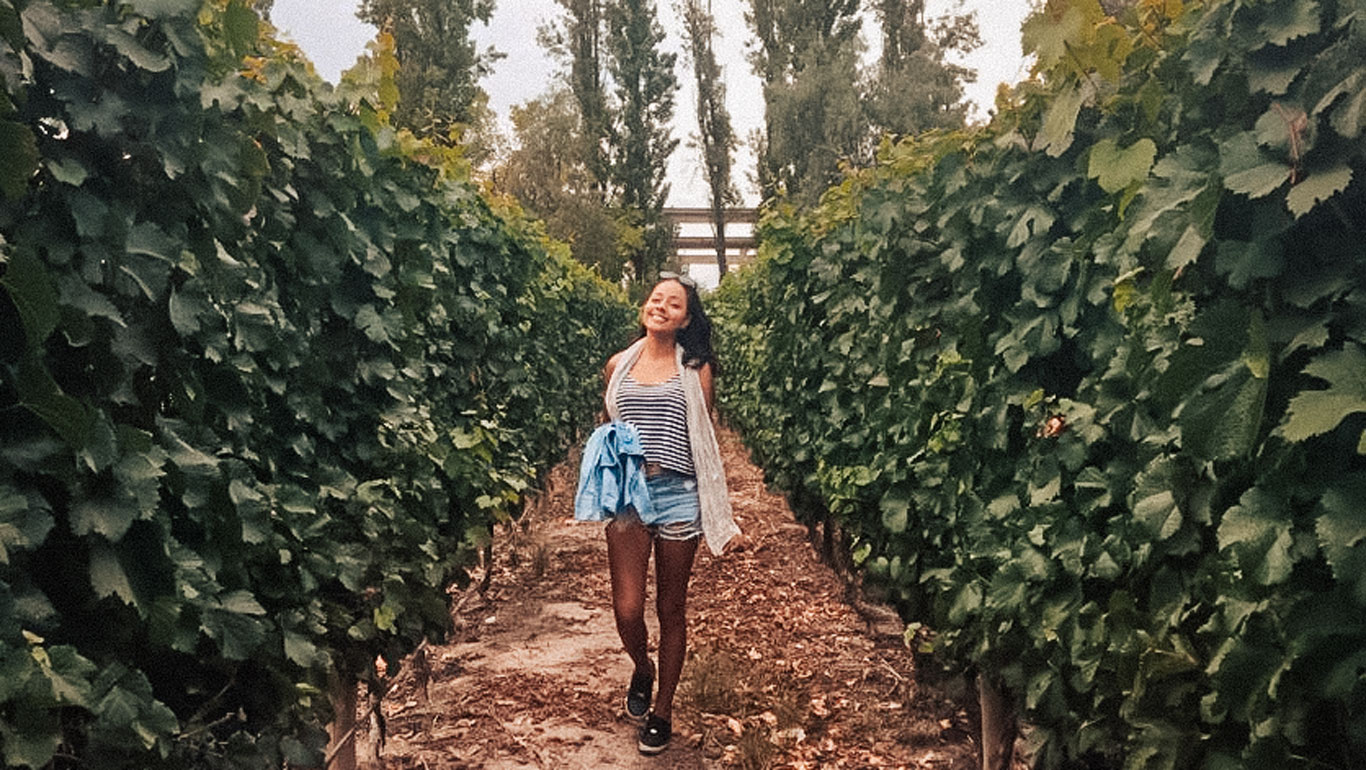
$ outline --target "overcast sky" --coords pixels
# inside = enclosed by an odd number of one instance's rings
[[[554,75],[554,65],[536,43],[536,31],[546,20],[560,16],[561,10],[554,0],[500,0],[490,25],[475,25],[472,32],[482,48],[491,45],[508,56],[495,64],[495,73],[480,82],[490,95],[490,105],[505,121],[510,107],[543,94]],[[357,19],[353,0],[275,0],[271,18],[284,34],[299,44],[325,79],[335,83],[341,71],[350,67],[376,32]],[[1000,82],[1014,83],[1028,75],[1020,48],[1019,27],[1030,7],[1030,0],[964,0],[962,7],[976,10],[984,41],[983,47],[958,61],[978,71],[978,80],[966,92],[979,118],[985,118]],[[727,102],[737,134],[743,138],[762,125],[763,107],[759,82],[745,57],[752,41],[742,14],[747,4],[739,0],[720,0],[712,5],[722,36],[714,43],[727,85]],[[688,138],[696,132],[692,75],[680,56],[679,79],[682,87],[677,97],[675,137],[682,140],[670,163],[671,206],[706,206],[706,187],[697,151],[688,146]],[[683,51],[681,24],[673,8],[673,0],[656,0],[672,51]],[[757,203],[757,193],[748,180],[755,168],[752,153],[742,151],[735,179],[749,204]],[[928,0],[928,15],[932,17],[955,10],[956,0]]]

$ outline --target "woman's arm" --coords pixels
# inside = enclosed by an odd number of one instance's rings
[[[698,371],[700,383],[702,388],[708,412],[715,421],[716,415],[714,400],[714,391],[713,372],[711,364],[707,363],[702,366]]]
[[[615,354],[608,359],[604,369],[604,390],[603,407],[599,421],[603,423],[607,422],[610,418],[606,404],[606,390],[625,350]]]

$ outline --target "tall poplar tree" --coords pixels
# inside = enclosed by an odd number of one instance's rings
[[[578,134],[583,160],[593,178],[596,192],[602,203],[611,198],[611,149],[615,141],[615,133],[604,80],[606,21],[602,0],[556,0],[566,11],[566,18],[559,24],[553,24],[541,31],[540,43],[567,63],[569,86],[578,108],[580,127]]]
[[[639,217],[638,223],[644,234],[644,244],[632,258],[637,282],[648,282],[667,257],[674,237],[661,214],[670,188],[665,180],[668,160],[679,142],[670,135],[678,82],[675,73],[676,55],[661,49],[665,38],[653,0],[613,0],[607,9],[607,66],[614,85],[618,114],[617,128],[612,157],[612,177],[623,208]]]
[[[497,0],[362,0],[357,15],[361,20],[392,32],[400,68],[396,78],[399,93],[399,104],[394,116],[394,124],[434,138],[444,138],[455,127],[472,123],[478,116],[480,88],[477,81],[492,71],[492,63],[502,56],[491,49],[480,52],[468,32],[474,22],[488,23]]]
[[[961,125],[964,119],[963,84],[972,81],[973,72],[945,61],[947,50],[969,51],[981,42],[972,15],[951,15],[927,21],[924,0],[867,0],[880,22],[882,49],[878,62],[870,68],[862,65],[861,8],[859,0],[750,0],[746,17],[760,43],[751,60],[755,71],[763,80],[766,112],[759,180],[765,197],[783,193],[800,203],[812,203],[840,177],[842,164],[870,164],[881,135],[911,134],[933,128]]]
[[[871,78],[865,103],[874,131],[896,135],[913,134],[936,128],[946,128],[963,125],[967,108],[963,100],[963,85],[975,81],[975,73],[945,60],[948,51],[968,52],[981,45],[981,39],[975,20],[971,15],[950,15],[927,21],[925,14],[925,0],[875,0],[875,8],[882,30],[882,51],[876,71]]]
[[[726,209],[740,199],[731,179],[732,154],[736,144],[729,113],[725,105],[726,87],[713,48],[713,39],[717,33],[713,16],[702,5],[701,0],[685,0],[678,7],[684,26],[697,89],[696,110],[698,122],[696,145],[700,152],[707,178],[717,261],[719,274],[723,280],[728,272],[725,236]]]
[[[858,61],[861,50],[859,0],[750,0],[746,18],[760,44],[751,59],[755,72],[764,80],[765,132],[758,179],[765,198],[784,193],[799,201],[812,202],[838,177],[840,162],[866,153],[869,132],[861,104]]]

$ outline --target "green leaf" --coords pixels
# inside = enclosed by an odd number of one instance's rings
[[[1248,241],[1224,240],[1219,243],[1215,265],[1218,273],[1226,276],[1230,286],[1236,289],[1246,288],[1254,279],[1278,277],[1283,272],[1285,264],[1282,241],[1273,239]]]
[[[6,289],[19,312],[25,334],[31,348],[39,348],[60,322],[57,291],[44,266],[36,257],[26,252],[21,252],[10,257],[0,284]]]
[[[89,176],[89,171],[81,161],[75,158],[45,158],[44,162],[49,171],[56,180],[75,187],[81,186]]]
[[[76,535],[85,535],[95,533],[102,535],[111,542],[119,542],[139,515],[139,510],[128,501],[107,496],[87,498],[73,505],[71,509],[71,528]]]
[[[166,262],[175,262],[180,252],[180,244],[157,225],[151,222],[140,222],[129,230],[125,248],[131,254],[147,255]]]
[[[1152,139],[1142,138],[1123,150],[1118,149],[1117,142],[1111,138],[1106,138],[1095,144],[1091,149],[1088,168],[1088,177],[1097,179],[1101,188],[1111,194],[1124,190],[1132,184],[1145,180],[1154,163],[1157,149]]]
[[[6,767],[27,767],[36,770],[50,766],[52,758],[63,739],[60,719],[56,710],[20,709],[12,722],[8,719],[0,721],[0,740]]]
[[[1208,240],[1206,236],[1202,234],[1200,228],[1194,224],[1188,226],[1166,259],[1166,265],[1169,269],[1178,270],[1196,261],[1202,252]]]
[[[170,739],[179,731],[180,725],[174,713],[156,698],[146,676],[140,671],[130,669],[118,662],[100,672],[93,685],[95,702],[94,713],[98,716],[94,730],[106,743],[144,750],[152,749],[161,741]]]
[[[1231,551],[1244,578],[1262,586],[1278,584],[1288,578],[1295,562],[1290,551],[1294,543],[1291,531],[1291,514],[1288,503],[1282,497],[1260,487],[1254,487],[1242,495],[1238,504],[1225,513],[1217,531],[1218,544],[1221,551]]]
[[[54,523],[46,503],[40,499],[33,500],[6,486],[0,486],[0,565],[9,564],[11,552],[32,549],[42,544]]]
[[[907,526],[910,502],[909,496],[904,492],[897,490],[891,490],[884,495],[880,503],[882,514],[882,524],[890,533],[899,534],[904,532]]]
[[[251,51],[257,42],[260,21],[255,11],[243,0],[230,0],[224,13],[223,22],[226,39],[232,50],[240,56]]]
[[[1032,53],[1037,56],[1036,69],[1048,70],[1061,61],[1067,53],[1069,45],[1075,45],[1083,41],[1104,16],[1096,2],[1083,1],[1052,4],[1029,16],[1021,26],[1021,44],[1026,54]]]
[[[304,635],[291,631],[284,631],[283,636],[284,651],[287,658],[301,667],[308,668],[321,664],[325,661],[325,657],[318,647]]]
[[[266,611],[251,592],[243,590],[237,590],[225,594],[219,598],[220,606],[227,611],[247,615],[265,615]]]
[[[82,656],[72,647],[63,645],[46,648],[35,646],[30,649],[31,656],[38,662],[43,675],[51,689],[52,700],[58,704],[78,706],[88,708],[90,704],[91,690],[90,680],[95,668],[94,664]]]
[[[1291,175],[1291,169],[1287,164],[1267,158],[1261,149],[1253,132],[1244,131],[1223,142],[1220,147],[1220,173],[1224,180],[1225,188],[1236,193],[1246,195],[1254,199],[1270,194],[1288,181]]]
[[[1157,458],[1145,471],[1138,476],[1135,489],[1130,498],[1130,506],[1136,520],[1145,525],[1158,540],[1167,540],[1179,530],[1182,522],[1182,513],[1177,503],[1176,491],[1177,483],[1174,463],[1168,458]]]
[[[1320,202],[1330,198],[1348,187],[1353,177],[1351,166],[1341,164],[1331,169],[1312,173],[1293,187],[1287,195],[1286,202],[1291,212],[1298,218],[1309,212]]]
[[[179,16],[193,16],[197,14],[201,4],[200,0],[127,0],[128,4],[138,13],[151,19],[158,19]]]
[[[218,644],[222,657],[231,660],[243,660],[251,658],[267,636],[264,622],[250,615],[214,608],[207,608],[202,615],[201,629]]]
[[[1075,125],[1081,109],[1095,95],[1095,89],[1089,79],[1084,79],[1078,83],[1070,85],[1063,91],[1054,97],[1044,117],[1044,121],[1040,131],[1034,140],[1033,149],[1045,151],[1050,157],[1060,157],[1073,143]]]
[[[1302,391],[1291,400],[1279,432],[1289,441],[1298,442],[1333,430],[1350,414],[1366,411],[1366,354],[1361,346],[1348,342],[1342,350],[1323,353],[1305,366],[1305,373],[1328,382],[1328,389]]]
[[[128,604],[138,606],[138,599],[127,574],[113,548],[106,542],[97,542],[91,546],[90,564],[89,568],[91,585],[98,597],[117,596]]]
[[[10,200],[17,200],[27,194],[28,186],[39,166],[40,156],[34,135],[28,127],[22,124],[7,120],[0,120],[0,193]]]
[[[1363,550],[1359,547],[1366,538],[1366,475],[1357,473],[1335,481],[1324,493],[1317,508],[1316,532],[1320,548],[1338,580],[1343,582],[1360,581],[1366,582],[1366,575],[1357,573],[1356,566],[1351,560],[1354,551]]]
[[[1259,30],[1268,43],[1277,46],[1284,46],[1292,40],[1316,33],[1320,30],[1320,10],[1316,0],[1284,0],[1281,2],[1269,3],[1264,6],[1266,13]]]
[[[51,376],[32,358],[26,358],[20,365],[16,388],[22,405],[41,419],[72,448],[83,448],[90,437],[96,414],[80,402],[63,394]]]

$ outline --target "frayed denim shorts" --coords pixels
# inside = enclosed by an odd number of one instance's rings
[[[651,501],[655,511],[649,521],[644,521],[634,509],[613,517],[608,523],[608,527],[627,526],[637,523],[644,526],[655,538],[672,541],[683,541],[702,536],[700,504],[695,477],[671,473],[665,473],[646,479]]]

